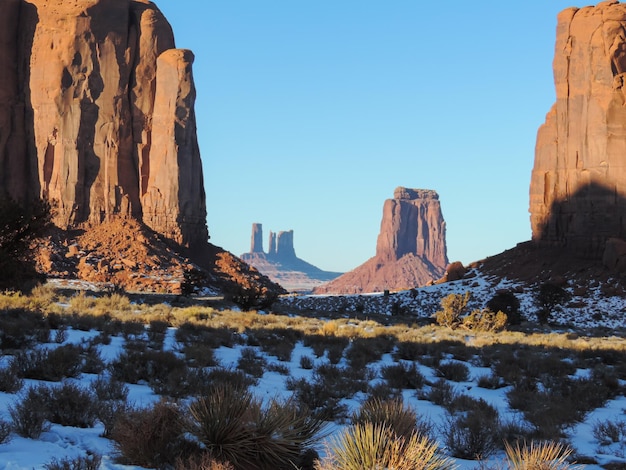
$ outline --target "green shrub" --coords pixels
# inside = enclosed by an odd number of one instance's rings
[[[189,408],[191,419],[189,430],[212,456],[222,462],[228,462],[238,469],[260,469],[287,468],[299,459],[301,454],[318,440],[322,422],[310,417],[307,411],[299,408],[292,401],[282,402],[272,400],[264,408],[259,400],[255,399],[251,393],[221,386],[216,388],[213,392],[192,402]]]
[[[535,301],[538,308],[536,314],[539,322],[545,324],[549,322],[553,312],[559,309],[561,305],[570,299],[572,295],[562,287],[553,283],[547,282],[539,286]]]
[[[520,325],[522,318],[519,310],[520,308],[520,302],[513,292],[498,292],[486,303],[486,308],[495,313],[500,312],[505,313],[508,319],[508,323],[511,325]]]

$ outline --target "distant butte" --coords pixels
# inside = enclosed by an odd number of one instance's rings
[[[394,198],[386,200],[384,204],[382,221],[376,249],[376,255],[357,268],[326,284],[314,289],[315,294],[346,294],[376,292],[413,288],[422,286],[444,275],[448,262],[445,235],[445,225],[438,195],[435,191],[429,190],[398,187],[394,192]]]
[[[286,289],[293,292],[307,292],[327,281],[337,278],[341,273],[324,271],[313,265],[297,257],[295,252],[293,240],[293,230],[283,231],[276,233],[269,231],[269,246],[267,254],[263,249],[263,237],[262,224],[255,222],[252,226],[251,248],[250,252],[241,255],[241,259]]]

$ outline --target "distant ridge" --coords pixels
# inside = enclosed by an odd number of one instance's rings
[[[263,249],[263,239],[262,224],[253,222],[252,229],[251,249],[249,253],[242,254],[240,258],[266,276],[286,289],[293,292],[307,292],[324,283],[339,277],[343,273],[325,271],[297,257],[295,253],[293,241],[293,230],[283,231],[276,233],[270,231],[269,238],[269,250],[266,254]]]

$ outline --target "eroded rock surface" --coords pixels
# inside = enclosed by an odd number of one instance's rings
[[[0,28],[0,193],[18,199],[41,197],[54,201],[56,208],[55,223],[64,229],[97,224],[116,216],[140,219],[154,230],[184,245],[206,242],[208,236],[201,165],[196,136],[194,108],[195,92],[191,70],[192,52],[175,49],[171,27],[155,5],[145,0],[85,0],[78,2],[55,0],[9,0],[4,2]]]
[[[418,287],[441,277],[445,272],[448,262],[445,235],[445,225],[438,195],[435,191],[429,190],[398,187],[394,192],[394,198],[385,201],[380,231],[377,242],[376,255],[362,265],[332,281],[317,288],[313,292],[322,294],[327,293],[339,294],[377,292]]]
[[[558,15],[557,36],[553,66],[556,91],[556,101],[538,132],[535,159],[530,188],[530,209],[533,240],[542,244],[571,248],[578,255],[592,259],[602,259],[607,239],[626,237],[626,114],[626,4],[608,0],[592,7],[566,9]]]

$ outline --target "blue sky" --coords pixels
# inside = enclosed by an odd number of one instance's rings
[[[196,112],[207,199],[208,224],[212,242],[238,255],[249,251],[252,222],[263,223],[265,251],[269,232],[294,229],[294,243],[297,256],[327,271],[349,271],[374,255],[384,200],[390,198],[397,186],[437,190],[447,226],[448,257],[466,264],[500,252],[530,238],[528,194],[537,131],[554,101],[552,69],[557,12],[570,6],[585,6],[586,2],[547,0],[512,2],[490,0],[431,2],[412,0],[156,0],[173,27],[177,46],[195,51],[194,73],[197,91]]]

